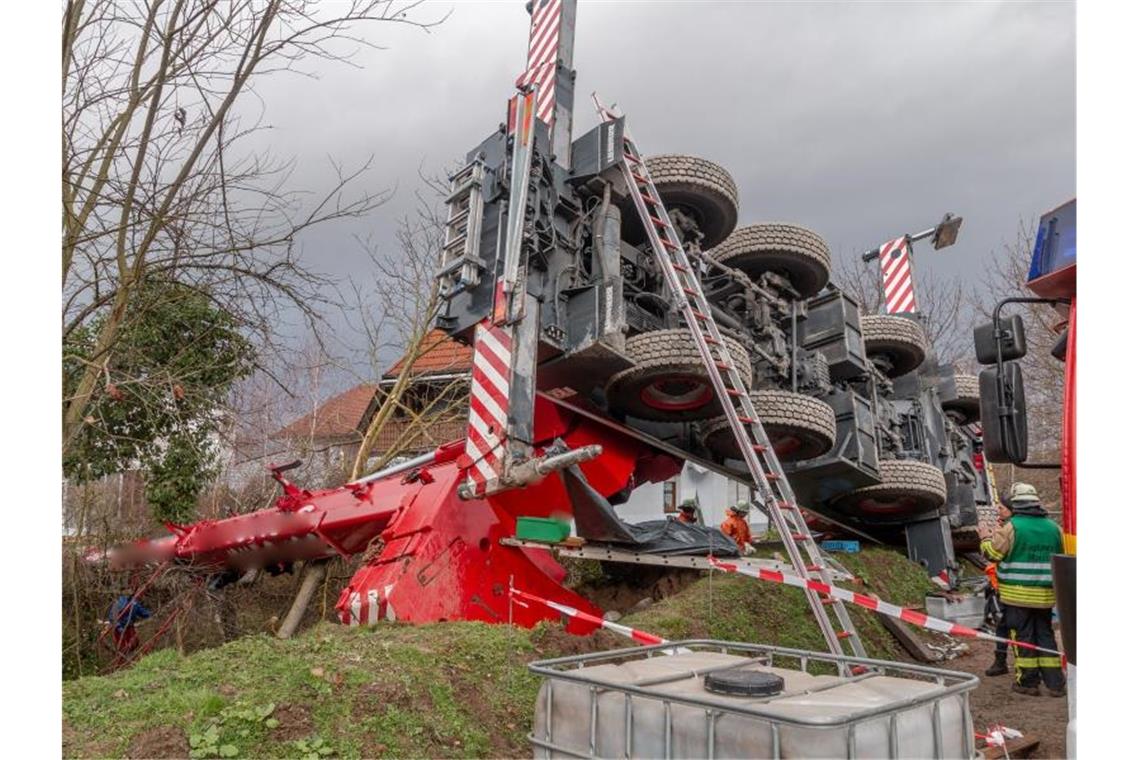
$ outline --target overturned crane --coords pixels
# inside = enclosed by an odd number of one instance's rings
[[[688,459],[751,484],[786,546],[794,573],[829,580],[830,571],[807,528],[805,509],[867,535],[888,535],[918,518],[935,523],[948,542],[947,483],[952,476],[977,489],[967,425],[977,405],[968,387],[934,385],[921,328],[902,317],[860,317],[854,300],[830,283],[830,254],[822,238],[789,223],[737,226],[737,188],[728,172],[710,161],[684,156],[643,157],[629,134],[625,118],[599,103],[600,124],[574,140],[570,131],[575,79],[571,67],[576,1],[548,0],[532,4],[529,58],[503,125],[473,149],[453,178],[438,283],[443,304],[437,324],[451,336],[474,345],[468,436],[415,461],[334,489],[309,492],[278,475],[285,492],[272,509],[173,529],[173,537],[120,549],[118,562],[190,562],[224,582],[248,570],[368,551],[368,557],[337,602],[343,622],[356,625],[385,618],[419,622],[465,619],[533,624],[555,613],[535,607],[510,610],[510,584],[587,611],[595,608],[560,585],[565,573],[547,552],[513,539],[519,517],[573,517],[579,536],[589,542],[652,554],[736,554],[715,530],[693,533],[673,522],[632,526],[621,519],[621,505],[639,485],[672,477]],[[808,591],[809,602],[833,653],[863,654],[845,609]],[[953,562],[941,546],[930,555],[932,573]]]

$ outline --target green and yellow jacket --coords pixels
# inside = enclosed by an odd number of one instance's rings
[[[1052,608],[1056,601],[1051,570],[1051,557],[1062,552],[1062,538],[1060,528],[1048,518],[1043,508],[1035,504],[1031,507],[1018,507],[1013,516],[990,537],[981,542],[981,551],[988,558],[997,562],[998,595],[1003,604],[1031,608]]]

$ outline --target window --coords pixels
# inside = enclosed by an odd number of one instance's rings
[[[677,485],[675,480],[668,480],[663,483],[663,508],[665,513],[673,513],[677,512],[676,488]]]

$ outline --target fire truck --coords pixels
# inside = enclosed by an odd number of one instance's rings
[[[985,367],[980,374],[981,421],[984,433],[985,456],[992,462],[1011,463],[1022,469],[1054,469],[1059,471],[1065,554],[1055,555],[1052,562],[1063,648],[1066,655],[1070,719],[1067,742],[1071,757],[1075,751],[1076,721],[1076,419],[1077,317],[1076,202],[1075,198],[1041,215],[1025,286],[1034,295],[1007,297],[994,307],[991,320],[977,327],[974,334],[977,359]],[[1055,310],[1057,340],[1050,353],[1065,365],[1058,463],[1030,462],[1028,419],[1022,369],[1017,360],[1027,355],[1024,319],[1018,313],[1002,316],[1003,307],[1024,304],[1041,304]]]

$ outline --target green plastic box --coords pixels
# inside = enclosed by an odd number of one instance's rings
[[[570,526],[568,522],[549,518],[525,517],[518,517],[516,523],[516,537],[520,539],[546,543],[559,543],[566,540],[570,533]]]

